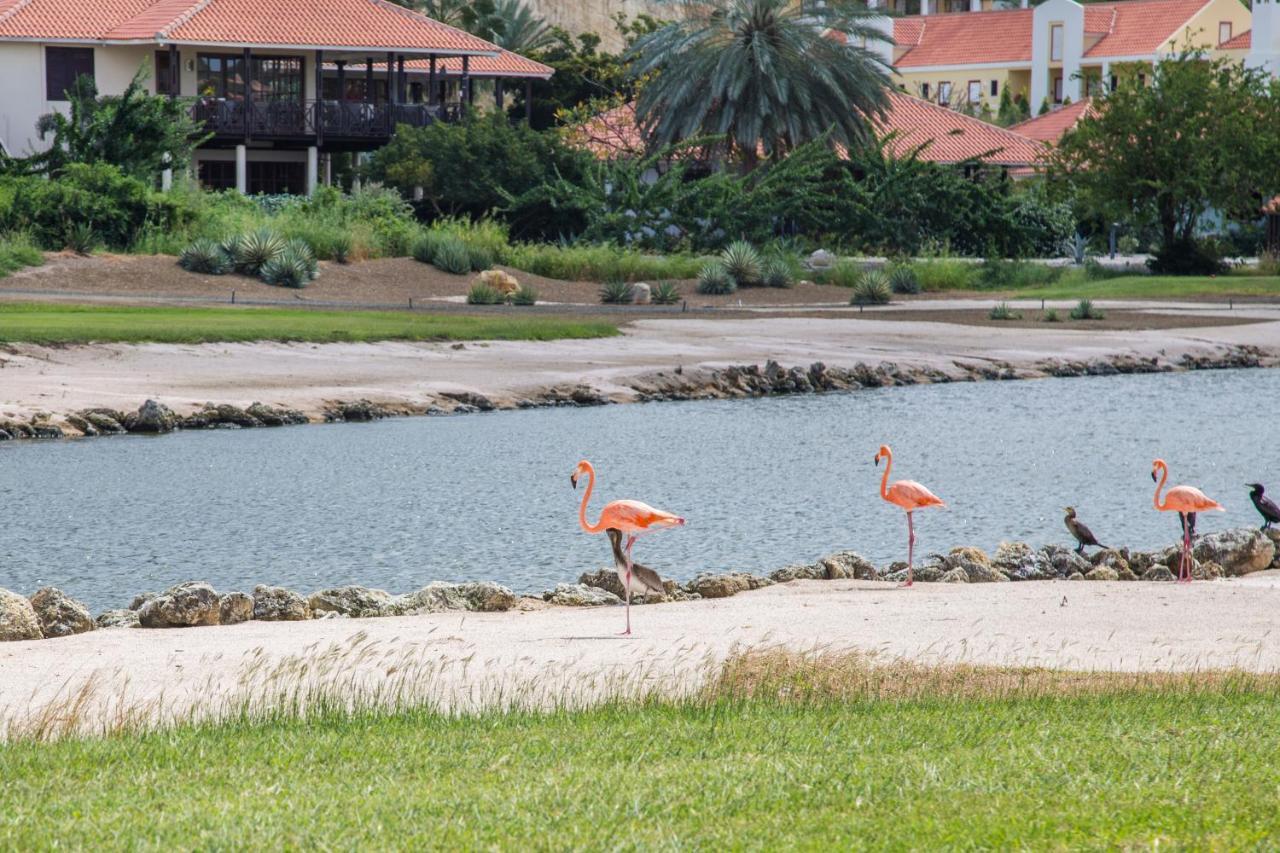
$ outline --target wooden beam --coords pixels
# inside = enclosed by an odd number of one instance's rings
[[[251,135],[251,115],[253,107],[252,98],[252,72],[251,49],[246,46],[243,50],[243,71],[242,76],[244,88],[243,99],[244,130],[243,135],[245,143],[249,142]]]
[[[462,72],[460,86],[460,105],[464,106],[471,103],[471,88],[469,56],[464,55],[462,63]]]
[[[431,55],[429,61],[429,69],[428,88],[427,103],[429,107],[438,102],[437,81],[437,61],[435,55]]]
[[[533,83],[532,78],[526,78],[525,87],[525,95],[526,107],[524,117],[524,121],[526,125],[531,124],[531,118],[533,102]]]
[[[408,102],[407,79],[404,54],[399,54],[397,61],[398,67],[397,76],[398,102],[403,103]]]
[[[323,146],[323,128],[325,115],[324,111],[323,78],[324,54],[323,50],[316,50],[315,55],[315,65],[314,76],[315,98],[314,104],[315,112],[315,127],[316,145],[318,149]]]
[[[365,103],[373,103],[374,99],[373,94],[373,58],[367,55],[365,65]]]
[[[180,85],[180,58],[176,44],[170,44],[168,48],[169,95],[170,99],[178,98]]]
[[[394,105],[398,103],[399,99],[398,85],[393,85],[395,66],[395,54],[389,50],[386,54],[386,69],[387,99],[388,103]]]

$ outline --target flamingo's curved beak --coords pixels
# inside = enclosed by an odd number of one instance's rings
[[[881,458],[879,454],[877,454],[874,458],[874,462],[876,467],[878,467],[879,462]]]
[[[576,491],[577,485],[577,474],[571,474],[570,478],[571,484]]]
[[[1151,473],[1151,478],[1153,482],[1156,482],[1158,478],[1157,477],[1156,472],[1153,470]]]

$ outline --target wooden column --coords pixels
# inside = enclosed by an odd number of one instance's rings
[[[527,78],[525,84],[525,93],[526,107],[524,117],[524,121],[527,126],[531,123],[531,118],[533,102],[533,87],[532,78]]]
[[[398,103],[398,87],[393,85],[395,74],[395,56],[393,52],[387,52],[386,57],[386,69],[387,99],[388,103],[394,105]]]
[[[496,109],[501,112],[504,108],[504,97],[503,78],[495,78],[495,90],[494,92]]]
[[[323,77],[324,55],[323,50],[317,50],[315,54],[315,70],[314,75],[315,101],[314,105],[315,113],[314,119],[315,124],[316,148],[323,147],[324,104],[323,89]]]
[[[428,91],[427,98],[427,102],[428,106],[432,106],[437,103],[437,62],[436,55],[431,55],[429,61]]]
[[[459,95],[460,105],[464,106],[471,103],[471,87],[469,57],[464,55],[462,59],[462,69]]]
[[[366,57],[365,78],[366,88],[365,102],[371,104],[374,102],[373,67],[373,57]]]
[[[243,70],[242,77],[244,90],[243,95],[244,129],[243,137],[246,143],[250,140],[251,135],[252,99],[252,76],[251,53],[250,48],[246,47],[243,51]]]
[[[169,95],[170,99],[178,98],[180,86],[180,58],[176,44],[171,44],[168,46],[169,80]]]
[[[397,71],[397,87],[398,95],[397,99],[399,103],[405,103],[409,100],[407,89],[407,79],[405,65],[405,58],[402,53],[397,59],[398,70]]]
[[[337,68],[338,91],[339,89],[338,99],[341,104],[346,102],[345,70],[346,60],[339,60],[336,62]]]

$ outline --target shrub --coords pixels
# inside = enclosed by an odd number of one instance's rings
[[[1139,240],[1135,237],[1131,235],[1122,235],[1117,240],[1117,251],[1123,255],[1132,255],[1138,252],[1140,245]]]
[[[286,246],[285,240],[274,230],[262,228],[240,236],[227,248],[232,252],[236,267],[241,272],[248,275],[257,275],[267,263],[277,258]]]
[[[457,275],[466,274],[472,270],[470,253],[465,245],[456,238],[446,237],[440,241],[433,255],[431,263],[440,270]]]
[[[1257,268],[1257,272],[1261,275],[1268,276],[1280,276],[1280,253],[1274,252],[1263,252],[1259,257]]]
[[[720,295],[731,294],[737,290],[737,284],[721,260],[709,261],[700,269],[697,279],[697,293],[705,295]]]
[[[201,238],[193,242],[184,249],[179,257],[179,263],[182,268],[192,272],[215,275],[222,275],[233,269],[234,263],[222,246],[212,240]]]
[[[795,275],[792,263],[787,258],[779,256],[771,256],[763,260],[761,267],[761,283],[771,288],[789,288],[795,285]]]
[[[466,295],[466,303],[473,305],[497,305],[504,301],[504,295],[494,287],[481,283],[474,283]]]
[[[294,288],[302,288],[315,277],[317,268],[315,256],[304,242],[294,240],[287,243],[278,253],[263,264],[260,269],[260,278],[269,284]]]
[[[1022,319],[1022,314],[1016,311],[1006,302],[1001,302],[992,307],[988,315],[991,320],[1003,321],[1018,320]]]
[[[977,268],[975,264],[952,258],[938,258],[914,263],[912,267],[916,274],[922,290],[928,292],[974,289],[977,277]]]
[[[606,281],[600,291],[601,302],[605,304],[623,304],[632,302],[632,288],[630,283],[620,280]]]
[[[894,265],[889,272],[889,283],[893,293],[907,295],[920,294],[921,286],[919,279],[914,270],[909,264]]]
[[[422,232],[414,241],[411,248],[411,255],[417,261],[428,264],[432,263],[439,246],[446,238],[439,232],[431,230]]]
[[[335,236],[333,241],[329,247],[329,259],[341,264],[348,264],[351,258],[352,242],[351,237],[347,234],[343,233]],[[318,251],[316,257],[324,257]]]
[[[57,178],[21,177],[0,179],[0,193],[10,197],[3,227],[27,231],[38,245],[50,250],[60,250],[68,245],[68,223],[92,223],[100,242],[113,249],[127,249],[148,223],[165,231],[173,226],[176,213],[173,201],[158,193],[153,193],[142,181],[124,175],[114,166],[100,163],[91,165],[76,163],[69,165]]]
[[[538,299],[539,295],[534,288],[525,285],[516,290],[510,297],[511,304],[518,306],[530,306],[535,305]]]
[[[1175,240],[1169,245],[1163,245],[1146,263],[1153,273],[1173,275],[1216,275],[1227,271],[1228,266],[1222,259],[1218,245],[1211,240]]]
[[[514,268],[540,276],[570,281],[603,281],[614,279],[633,281],[661,279],[694,279],[707,259],[688,254],[678,253],[663,255],[646,254],[635,249],[626,249],[611,245],[565,246],[542,244],[521,244],[509,248],[505,254],[505,263]]]
[[[91,222],[78,222],[69,224],[66,230],[66,248],[79,255],[90,255],[101,244],[96,230]]]
[[[1055,309],[1047,309],[1043,314],[1041,318],[1042,322],[1048,322],[1052,323],[1061,322],[1061,318]]]
[[[874,270],[868,270],[862,276],[858,284],[854,288],[854,292],[849,304],[856,305],[884,305],[890,302],[892,293],[887,276],[882,271]]]
[[[1060,267],[1051,267],[1043,264],[1020,260],[1016,261],[988,258],[978,268],[977,280],[983,289],[1011,289],[1040,286],[1056,282],[1061,276],[1064,270]]]
[[[823,276],[825,283],[846,288],[855,288],[862,279],[863,271],[861,265],[846,259],[840,259]]]
[[[488,247],[481,245],[476,245],[467,247],[470,263],[471,271],[481,272],[493,268],[495,261],[494,253]]]
[[[762,260],[758,251],[749,243],[745,241],[735,241],[728,246],[721,255],[721,261],[728,273],[739,287],[746,287],[755,285],[760,283],[762,275]]]
[[[658,305],[674,305],[680,301],[681,295],[678,287],[675,283],[668,281],[660,281],[654,285],[651,291],[651,303]]]
[[[44,260],[43,255],[39,249],[33,245],[29,236],[23,232],[13,232],[0,238],[0,276],[4,276],[26,267],[43,265]]]
[[[1100,320],[1105,319],[1105,314],[1099,309],[1095,308],[1090,299],[1084,298],[1079,301],[1077,305],[1070,313],[1070,318],[1074,320]]]

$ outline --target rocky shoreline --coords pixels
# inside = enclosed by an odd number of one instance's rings
[[[950,369],[905,366],[890,362],[832,368],[819,361],[806,366],[785,367],[772,360],[762,365],[732,365],[724,368],[680,367],[640,375],[619,382],[622,392],[607,394],[586,384],[559,385],[509,397],[488,396],[472,391],[442,391],[426,404],[383,403],[365,399],[328,401],[317,417],[298,410],[255,402],[248,406],[212,403],[180,415],[158,400],[146,400],[135,412],[96,407],[65,413],[38,412],[28,420],[0,417],[0,441],[19,439],[54,439],[129,434],[163,434],[179,430],[260,428],[323,422],[369,422],[397,416],[438,416],[545,407],[589,407],[618,403],[747,398],[849,392],[865,389],[941,383],[1138,374],[1280,366],[1280,352],[1249,346],[1222,346],[1213,355],[1184,353],[1178,358],[1144,357],[1122,354],[1090,360],[1045,359],[1021,366],[998,360],[955,360]]]
[[[125,628],[155,629],[239,624],[248,621],[291,621],[402,616],[449,612],[496,612],[568,607],[621,606],[623,589],[614,569],[608,568],[582,574],[576,583],[562,583],[540,595],[520,595],[497,582],[432,583],[407,594],[395,595],[379,589],[350,585],[323,589],[306,596],[278,586],[258,585],[251,594],[237,591],[220,594],[206,581],[178,583],[161,593],[141,593],[125,608],[108,610],[93,618],[88,608],[55,587],[42,588],[29,597],[0,588],[0,641],[51,639],[97,630]],[[915,579],[923,583],[975,583],[1068,580],[1173,582],[1179,555],[1177,547],[1148,552],[1126,549],[1102,549],[1086,557],[1058,544],[1035,549],[1023,542],[1002,543],[992,555],[970,545],[953,548],[947,554],[929,554],[915,569]],[[633,597],[632,603],[641,604],[723,598],[780,583],[847,579],[901,582],[907,576],[904,562],[878,567],[854,551],[840,551],[812,563],[787,565],[766,575],[744,572],[704,573],[685,583],[664,580],[665,595]],[[1192,576],[1201,581],[1280,568],[1280,529],[1236,528],[1199,536],[1193,547]]]

